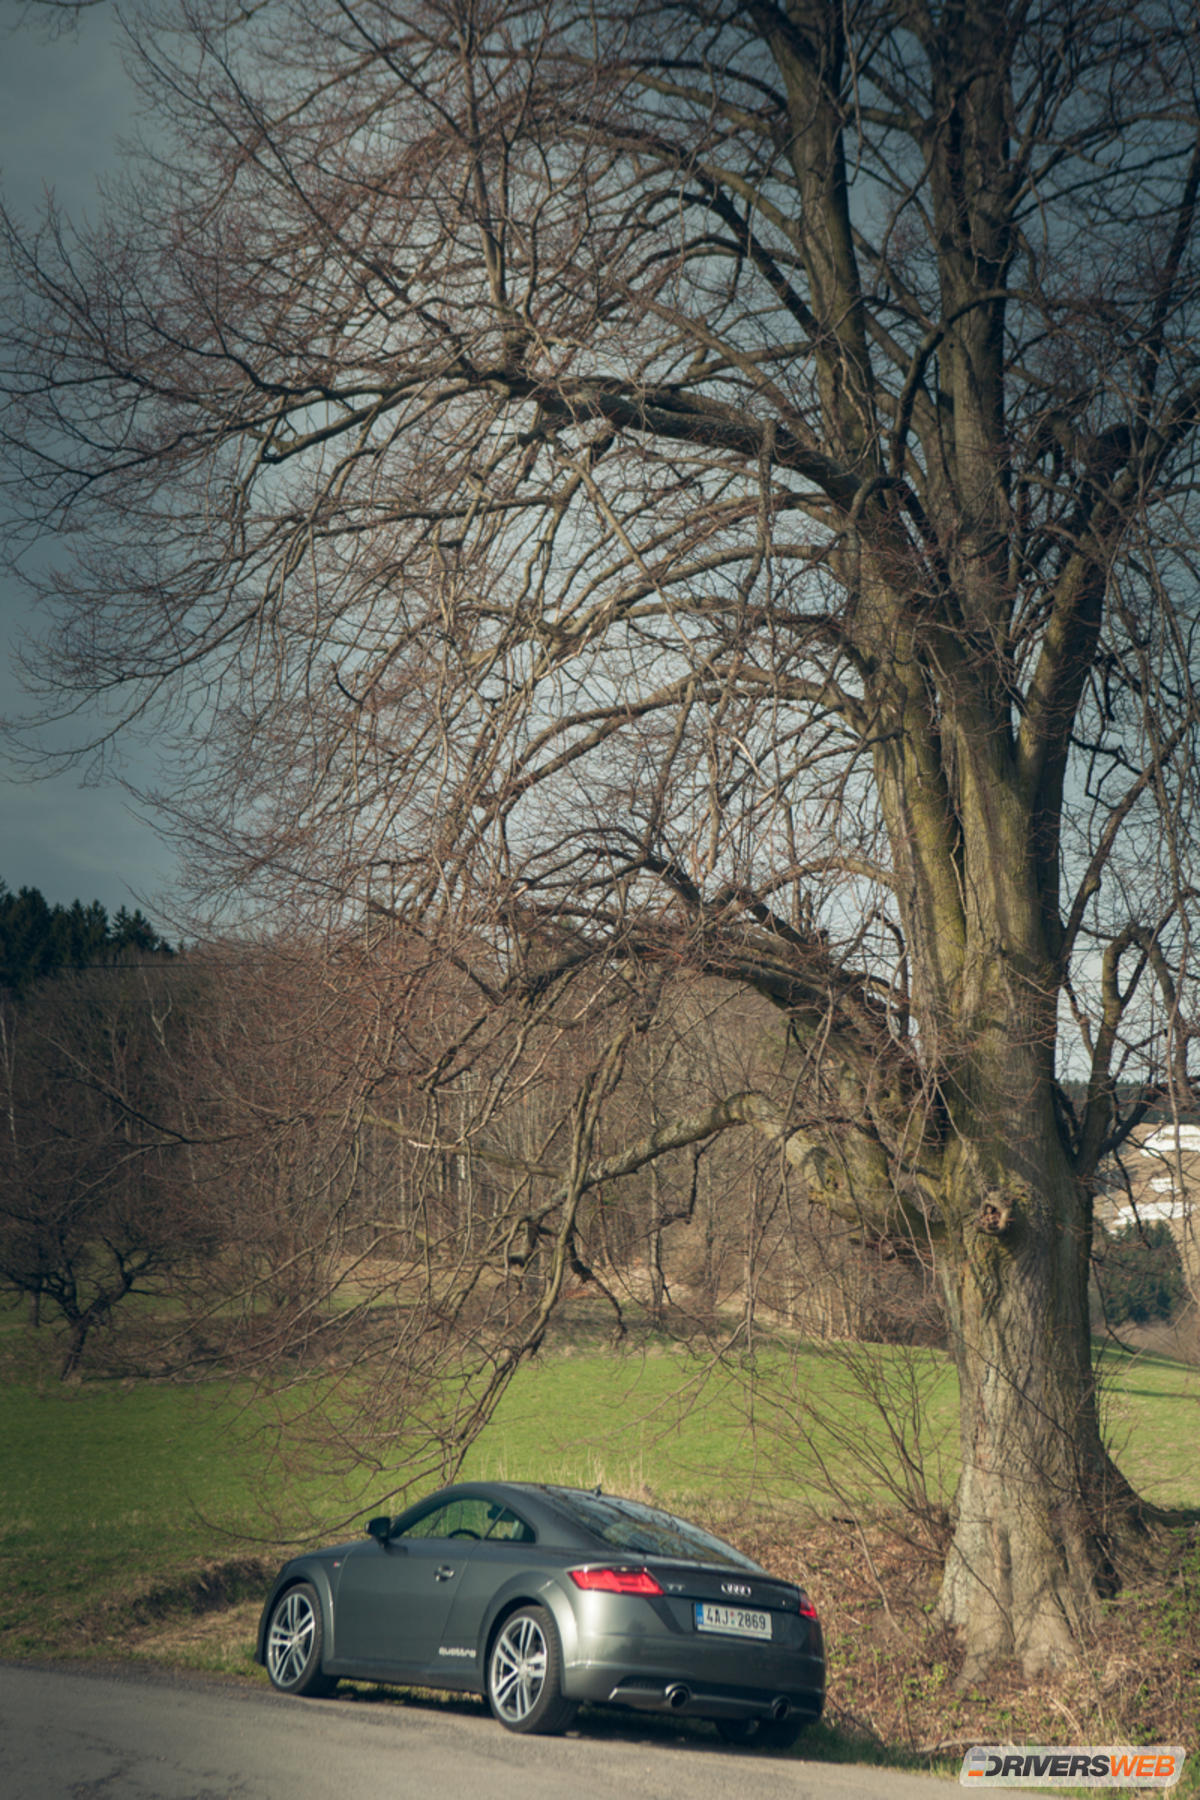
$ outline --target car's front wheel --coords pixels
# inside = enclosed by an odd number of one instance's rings
[[[266,1638],[266,1665],[271,1682],[279,1691],[312,1697],[324,1696],[333,1692],[337,1682],[322,1672],[323,1628],[319,1597],[311,1584],[303,1583],[287,1589],[277,1601],[271,1615]]]
[[[488,1662],[488,1696],[493,1712],[501,1724],[513,1732],[551,1734],[565,1730],[577,1709],[562,1693],[562,1655],[555,1623],[546,1608],[530,1605],[515,1612],[506,1619],[494,1640]]]

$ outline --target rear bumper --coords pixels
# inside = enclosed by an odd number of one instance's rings
[[[574,1700],[619,1704],[639,1710],[715,1719],[794,1718],[810,1721],[821,1717],[825,1694],[824,1655],[778,1654],[760,1651],[716,1656],[709,1644],[684,1641],[667,1646],[648,1637],[639,1643],[610,1643],[599,1653],[568,1662],[563,1671],[564,1692]]]
[[[606,1693],[596,1692],[585,1697],[642,1711],[673,1714],[681,1717],[740,1720],[754,1719],[814,1721],[820,1717],[824,1699],[823,1689],[790,1692],[724,1687],[705,1682],[672,1681],[665,1683],[643,1676],[620,1678]]]

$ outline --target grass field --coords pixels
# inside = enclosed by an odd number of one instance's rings
[[[900,1352],[877,1346],[851,1346],[852,1367],[834,1347],[808,1346],[788,1351],[767,1348],[749,1366],[739,1359],[719,1363],[679,1350],[615,1356],[550,1355],[525,1368],[503,1401],[491,1428],[470,1453],[466,1471],[481,1476],[542,1479],[547,1465],[564,1481],[650,1491],[681,1508],[694,1504],[726,1510],[751,1502],[828,1507],[834,1499],[826,1473],[859,1505],[887,1503],[865,1447],[886,1455],[881,1421],[854,1369],[870,1364],[872,1374],[887,1372],[904,1402],[920,1390],[922,1442],[948,1493],[956,1472],[950,1450],[956,1428],[956,1386],[951,1366],[937,1351]]]
[[[931,1492],[948,1501],[957,1476],[957,1385],[950,1361],[937,1351],[860,1346],[811,1346],[786,1354],[771,1349],[756,1357],[752,1384],[747,1369],[679,1354],[547,1358],[527,1367],[502,1404],[492,1427],[469,1456],[468,1474],[540,1480],[548,1464],[565,1481],[650,1488],[677,1501],[765,1499],[828,1506],[836,1490],[859,1506],[886,1505],[890,1499],[876,1472],[895,1459],[879,1403],[926,1463]],[[1200,1369],[1161,1357],[1106,1350],[1100,1360],[1102,1411],[1110,1444],[1134,1486],[1147,1498],[1162,1505],[1200,1505]]]
[[[1200,1503],[1200,1369],[1158,1356],[1106,1351],[1099,1365],[1105,1435],[1114,1456],[1137,1491],[1160,1505],[1195,1506]]]
[[[463,1475],[564,1481],[647,1493],[669,1505],[727,1521],[761,1508],[867,1509],[892,1503],[884,1479],[897,1460],[870,1395],[888,1381],[893,1413],[925,1460],[931,1493],[948,1499],[955,1476],[955,1386],[952,1369],[939,1354],[857,1347],[854,1368],[827,1346],[791,1352],[767,1351],[756,1360],[754,1382],[743,1364],[714,1363],[669,1348],[624,1355],[591,1349],[544,1356],[523,1370],[464,1466]],[[187,1568],[248,1558],[281,1559],[284,1539],[302,1534],[315,1515],[339,1524],[357,1509],[376,1510],[375,1494],[288,1475],[259,1448],[243,1445],[234,1396],[217,1388],[88,1381],[74,1388],[10,1379],[0,1390],[0,1645],[8,1654],[25,1654],[70,1636],[72,1622],[118,1599],[167,1585]],[[1103,1365],[1106,1416],[1121,1462],[1139,1490],[1156,1501],[1183,1505],[1200,1503],[1200,1371],[1158,1358],[1109,1355]]]

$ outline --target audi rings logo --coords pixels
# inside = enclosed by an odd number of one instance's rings
[[[748,1585],[729,1582],[721,1584],[721,1591],[727,1595],[741,1597],[749,1597],[752,1593],[752,1588]]]

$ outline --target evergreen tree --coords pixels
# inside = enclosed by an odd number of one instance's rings
[[[0,988],[19,994],[39,980],[62,969],[79,969],[112,963],[133,951],[145,955],[172,955],[173,949],[138,909],[132,913],[122,906],[111,923],[106,910],[97,899],[85,904],[77,899],[68,908],[58,904],[51,906],[37,888],[23,887],[15,894],[0,879]]]
[[[1140,1324],[1169,1320],[1183,1299],[1185,1290],[1180,1253],[1168,1223],[1154,1220],[1144,1225],[1128,1224],[1100,1245],[1097,1263],[1106,1319],[1114,1327],[1129,1321]]]

